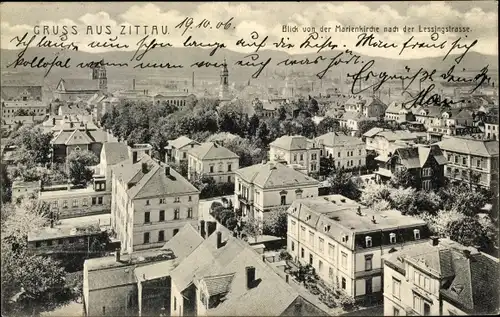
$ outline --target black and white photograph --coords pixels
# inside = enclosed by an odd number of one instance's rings
[[[498,1],[405,1],[131,2],[0,2],[1,184],[1,315],[6,317],[197,316],[417,316],[496,315],[500,313],[499,182]]]

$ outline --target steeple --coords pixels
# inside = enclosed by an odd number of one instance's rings
[[[228,75],[229,77],[226,59],[224,57],[223,67],[221,71],[220,78],[221,78],[220,83],[220,87],[219,98],[223,100],[225,99],[229,99],[229,86]]]

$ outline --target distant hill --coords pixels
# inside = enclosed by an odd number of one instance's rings
[[[231,51],[226,49],[218,52],[210,58],[208,50],[200,48],[157,48],[147,53],[143,62],[181,64],[185,68],[177,69],[132,69],[137,62],[130,63],[133,52],[114,51],[103,53],[90,53],[78,51],[61,51],[56,49],[36,48],[30,48],[26,54],[24,59],[29,60],[36,56],[44,56],[49,60],[58,52],[61,60],[70,57],[72,66],[82,62],[98,61],[103,59],[107,62],[122,63],[129,62],[129,67],[108,67],[108,77],[109,81],[126,82],[133,78],[155,78],[183,80],[190,81],[194,70],[197,80],[204,79],[216,79],[219,75],[219,70],[212,67],[206,67],[198,68],[189,66],[196,61],[205,61],[213,63],[221,63],[223,58],[227,58],[231,82],[246,82],[258,68],[254,67],[241,67],[232,65],[237,61],[243,59],[247,54]],[[292,67],[276,66],[277,62],[290,58],[298,60],[307,58],[311,61],[315,60],[318,54],[311,54],[291,55],[281,51],[266,50],[259,52],[260,57],[258,62],[272,58],[271,62],[256,80],[264,80],[271,79],[282,80],[285,73],[295,72],[300,77],[315,79],[315,74],[323,70],[328,65],[329,61],[323,61],[316,65],[296,65]],[[375,62],[374,71],[385,71],[389,73],[403,72],[406,65],[412,69],[411,73],[416,72],[421,66],[428,70],[437,69],[441,71],[447,70],[454,62],[456,55],[447,57],[446,61],[442,61],[442,57],[405,60],[361,56],[366,62],[372,58]],[[496,56],[485,55],[470,51],[463,60],[457,70],[477,71],[489,63],[490,74],[494,75],[498,68],[498,61]],[[16,59],[19,50],[0,49],[0,63],[3,76],[14,73],[30,76],[43,76],[44,71],[19,67],[15,69],[5,67]],[[83,69],[75,67],[68,69],[62,69],[54,67],[46,81],[52,83],[63,77],[81,77],[85,78],[89,76],[89,69]],[[338,78],[342,73],[344,80],[347,73],[359,70],[361,65],[349,65],[341,64],[330,69],[325,78]],[[337,55],[342,51],[326,51],[321,55],[328,59]]]

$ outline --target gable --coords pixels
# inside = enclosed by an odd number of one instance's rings
[[[70,136],[66,142],[66,145],[86,144],[88,144],[92,143],[92,141],[88,135],[77,129],[70,135]]]
[[[62,91],[66,91],[66,88],[64,86],[64,81],[65,80],[61,79],[58,84],[56,90]]]

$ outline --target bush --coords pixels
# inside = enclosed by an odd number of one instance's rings
[[[339,299],[341,306],[346,310],[351,310],[353,309],[355,305],[355,301],[354,298],[345,294],[342,294]]]
[[[292,256],[285,250],[281,250],[279,254],[279,259],[282,261],[290,261],[292,260]]]

